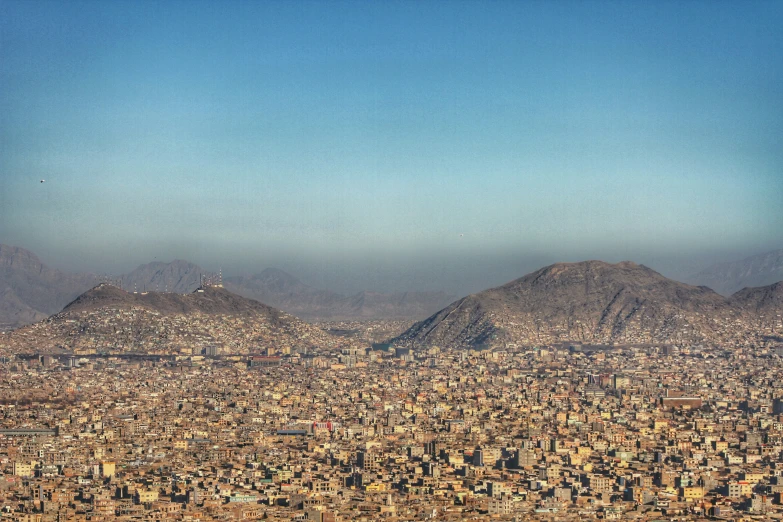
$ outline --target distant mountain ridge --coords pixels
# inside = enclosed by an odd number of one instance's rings
[[[779,312],[779,290],[771,288],[759,289],[729,300],[704,286],[696,287],[668,279],[648,267],[630,262],[611,264],[599,261],[586,261],[579,263],[561,263],[548,266],[502,286],[471,295],[457,301],[413,327],[395,339],[394,343],[409,344],[468,346],[502,346],[508,344],[545,344],[565,341],[591,343],[666,343],[726,341],[751,332],[749,326],[759,327],[758,316],[753,317],[750,312],[755,306]]]
[[[769,285],[783,280],[783,249],[747,257],[739,261],[717,264],[703,270],[687,278],[686,282],[708,286],[722,295],[729,296],[742,289]]]
[[[268,268],[259,273],[248,276],[235,276],[225,278],[224,283],[226,288],[240,295],[267,303],[301,317],[308,316],[307,312],[315,309],[323,303],[333,300],[336,294],[306,285],[291,275],[281,270],[274,268]]]
[[[742,345],[753,340],[768,341],[779,340],[783,325],[783,282],[764,287],[746,288],[727,299],[705,286],[693,286],[668,279],[648,267],[630,262],[611,264],[599,261],[552,264],[504,285],[462,298],[416,324],[392,341],[396,344],[453,347],[506,347],[518,345],[544,345],[561,342],[638,344],[642,343]],[[224,353],[247,353],[264,346],[287,346],[334,347],[334,340],[323,331],[275,308],[217,287],[207,287],[193,293],[129,292],[110,284],[100,284],[74,299],[58,314],[5,335],[0,345],[7,349],[64,351],[80,349],[157,353],[184,350],[213,343],[224,347]],[[273,288],[279,295],[319,295],[292,277],[277,269],[255,278],[261,289]],[[347,298],[353,306],[363,306],[375,297],[369,292]],[[28,255],[23,266],[25,273],[47,270]],[[396,298],[404,302],[409,294],[401,294]],[[191,266],[185,266],[185,274],[196,270]]]
[[[365,292],[347,296],[309,286],[283,271],[275,268],[268,268],[257,275],[225,278],[225,287],[238,295],[257,300],[298,316],[311,320],[421,319],[446,305],[455,298],[442,292],[411,292],[392,294]],[[59,311],[68,303],[100,282],[104,278],[93,274],[68,273],[48,268],[29,250],[0,244],[0,330],[12,329],[41,320]],[[191,293],[199,287],[204,276],[216,282],[218,275],[188,261],[175,260],[171,262],[153,262],[141,265],[129,273],[116,278],[122,288],[131,292],[169,292],[183,294]]]
[[[0,244],[0,330],[12,328],[44,319],[50,315],[59,311],[62,307],[99,281],[99,276],[92,274],[72,274],[49,268],[33,253],[21,248]]]
[[[405,292],[399,293],[361,292],[348,296],[308,286],[289,274],[279,269],[267,269],[256,275],[225,278],[224,283],[227,288],[241,295],[259,300],[303,318],[314,320],[398,319],[412,319],[424,317],[436,311],[452,301],[455,297],[442,292]]]
[[[120,277],[124,289],[131,291],[142,291],[171,292],[185,294],[195,291],[201,284],[201,276],[215,277],[212,273],[206,271],[197,265],[183,260],[175,260],[169,263],[161,262],[153,262],[141,265],[131,272]]]

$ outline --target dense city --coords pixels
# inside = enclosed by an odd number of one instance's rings
[[[226,355],[207,349],[191,355],[36,355],[3,357],[0,381],[3,427],[0,433],[0,520],[39,522],[78,520],[294,520],[298,521],[447,520],[742,520],[783,518],[783,390],[778,378],[783,364],[783,346],[723,349],[715,346],[640,345],[626,346],[568,344],[476,351],[432,347],[416,350],[377,343],[357,348],[354,343],[334,354],[268,349],[257,355]]]

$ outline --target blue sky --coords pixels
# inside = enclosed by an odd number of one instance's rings
[[[231,273],[255,272],[272,265],[287,269],[313,283],[340,289],[443,289],[461,293],[504,282],[548,262],[592,258],[639,261],[676,276],[704,263],[783,247],[783,4],[779,2],[173,2],[37,2],[0,0],[0,242],[29,248],[54,267],[105,272],[124,272],[145,261],[183,258]]]

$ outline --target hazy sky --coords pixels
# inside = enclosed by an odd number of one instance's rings
[[[183,258],[226,273],[253,272],[274,265],[312,282],[338,289],[444,289],[460,293],[503,282],[552,261],[593,258],[640,261],[666,273],[687,272],[706,260],[739,257],[783,246],[783,2],[639,2],[635,1],[247,2],[59,2],[0,0],[0,242],[32,249],[50,266],[120,273],[147,261]]]

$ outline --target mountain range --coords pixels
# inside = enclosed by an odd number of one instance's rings
[[[308,286],[282,270],[268,268],[256,275],[225,278],[225,287],[235,293],[264,303],[308,320],[420,319],[442,308],[456,297],[440,292],[415,292],[393,293],[362,292],[348,296]],[[15,328],[41,320],[57,312],[78,296],[106,278],[94,274],[67,273],[47,267],[31,252],[24,249],[0,244],[0,330]],[[175,260],[169,263],[155,262],[141,265],[131,272],[113,279],[125,290],[141,292],[170,292],[184,294],[191,293],[199,287],[204,276],[216,282],[219,276],[187,261]]]
[[[476,348],[542,345],[565,342],[591,344],[705,344],[742,346],[750,343],[779,341],[783,325],[783,281],[766,287],[747,288],[727,298],[704,286],[693,286],[670,280],[648,267],[630,262],[611,264],[600,261],[552,264],[504,285],[461,298],[391,340],[396,345]],[[96,351],[146,353],[191,353],[194,348],[216,346],[224,353],[255,353],[265,346],[328,349],[335,346],[335,338],[319,328],[286,313],[223,288],[208,286],[190,294],[151,292],[129,292],[109,284],[100,284],[74,300],[55,316],[0,336],[0,349],[7,353],[41,352]],[[281,278],[278,294],[287,294],[297,282],[276,271],[266,275]],[[270,280],[264,286],[275,286]]]
[[[737,261],[717,264],[707,268],[687,278],[686,282],[693,284],[708,286],[722,295],[729,296],[744,288],[765,286],[783,280],[783,250],[777,250],[756,255]]]
[[[648,267],[630,262],[611,264],[599,261],[587,261],[578,263],[561,263],[548,266],[504,285],[462,298],[430,317],[416,324],[393,341],[400,344],[447,346],[506,346],[510,344],[546,344],[558,342],[597,343],[722,343],[741,342],[763,333],[780,333],[780,318],[783,284],[745,290],[727,299],[705,286],[693,286],[668,279]]]

